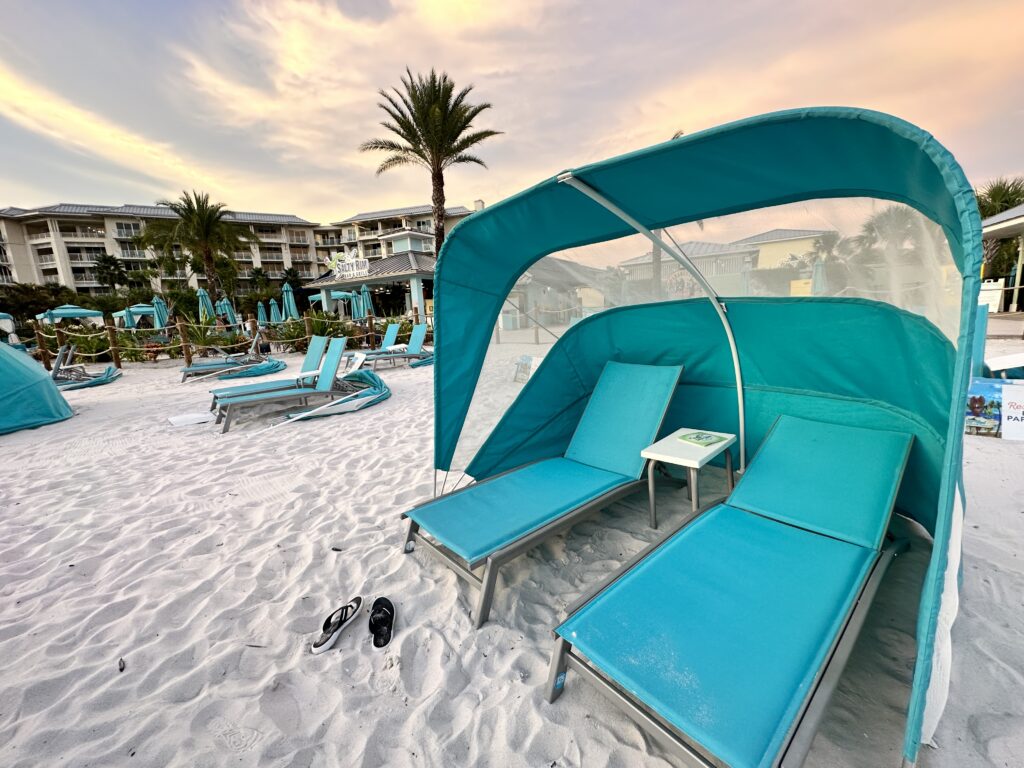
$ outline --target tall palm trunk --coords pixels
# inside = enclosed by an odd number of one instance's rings
[[[208,247],[204,247],[201,254],[206,275],[208,289],[212,297],[216,299],[221,293],[219,279],[215,269],[215,264],[212,250]]]
[[[439,256],[441,247],[445,237],[445,202],[444,179],[443,170],[433,170],[431,174],[432,188],[432,200],[435,241],[435,248],[434,252],[435,258]]]

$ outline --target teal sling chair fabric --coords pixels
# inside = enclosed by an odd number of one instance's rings
[[[943,600],[944,584],[954,585],[960,552],[949,544],[963,514],[961,481],[962,429],[980,271],[980,222],[972,190],[956,160],[931,135],[893,116],[853,108],[823,107],[779,112],[736,122],[570,171],[572,176],[597,191],[650,230],[801,201],[859,197],[904,203],[940,227],[959,277],[959,326],[946,335],[923,316],[879,301],[839,297],[749,298],[725,300],[744,375],[745,422],[738,424],[736,381],[722,328],[706,298],[607,309],[572,326],[552,348],[465,470],[478,481],[528,461],[560,456],[568,447],[582,408],[580,399],[593,385],[606,361],[682,365],[685,371],[665,424],[734,431],[745,427],[748,459],[780,414],[904,432],[915,437],[896,507],[922,524],[934,536],[933,550],[919,605],[916,661],[903,752],[907,764],[915,764],[922,738],[930,739],[941,713],[949,667],[937,662],[936,642],[948,647],[954,600]],[[562,250],[621,238],[636,232],[627,222],[556,176],[463,220],[450,233],[440,253],[435,280],[435,468],[454,470],[453,459],[478,382],[492,332],[511,289],[535,261]],[[785,343],[795,333],[801,345]]]

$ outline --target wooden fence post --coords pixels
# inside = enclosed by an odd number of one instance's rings
[[[64,346],[67,342],[67,338],[63,330],[55,325],[54,328],[57,342],[58,346]]]
[[[500,316],[499,321],[495,324],[494,331],[494,344],[501,344],[500,329]]]
[[[534,344],[540,344],[539,337],[539,326],[536,320],[533,322],[534,338]]]
[[[419,319],[419,308],[415,306],[413,308],[413,314],[414,322],[415,324],[419,324],[420,320]]]
[[[248,319],[248,323],[251,336],[255,337],[258,331],[258,327],[256,319],[254,315],[250,314]]]
[[[40,355],[42,363],[47,371],[53,370],[52,369],[49,350],[46,345],[46,340],[37,324],[33,323],[33,327],[35,334],[38,349],[40,350]]]
[[[181,341],[182,351],[186,366],[187,367],[192,365],[192,355],[191,348],[184,323],[180,319],[177,323],[177,327]]]
[[[375,348],[376,341],[375,338],[375,328],[374,317],[372,314],[367,316],[368,326],[368,345],[371,349]]]
[[[110,351],[113,363],[117,369],[121,369],[122,367],[120,352],[118,345],[116,331],[113,325],[108,325],[106,328],[108,339],[110,346]]]
[[[307,340],[307,345],[310,343],[313,335],[313,323],[308,311],[306,311],[303,316],[306,340]]]

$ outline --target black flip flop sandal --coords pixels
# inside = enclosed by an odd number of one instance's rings
[[[396,613],[393,605],[389,599],[381,597],[376,599],[370,611],[369,628],[372,638],[373,648],[383,650],[390,644],[393,634]]]
[[[314,654],[319,654],[331,649],[344,629],[349,624],[357,617],[362,604],[362,598],[357,596],[352,601],[331,614],[324,622],[321,635],[313,643],[310,650]]]

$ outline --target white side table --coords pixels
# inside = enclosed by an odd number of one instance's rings
[[[641,451],[641,456],[648,460],[648,487],[650,499],[651,527],[657,528],[657,519],[655,501],[655,463],[670,464],[685,467],[688,472],[688,484],[693,514],[697,514],[699,507],[698,473],[701,468],[724,451],[727,485],[730,492],[734,486],[734,481],[731,452],[726,450],[736,442],[736,435],[692,428],[681,428],[651,445]],[[680,439],[678,436],[692,432],[705,432],[726,438],[721,441],[708,446],[702,446]]]

